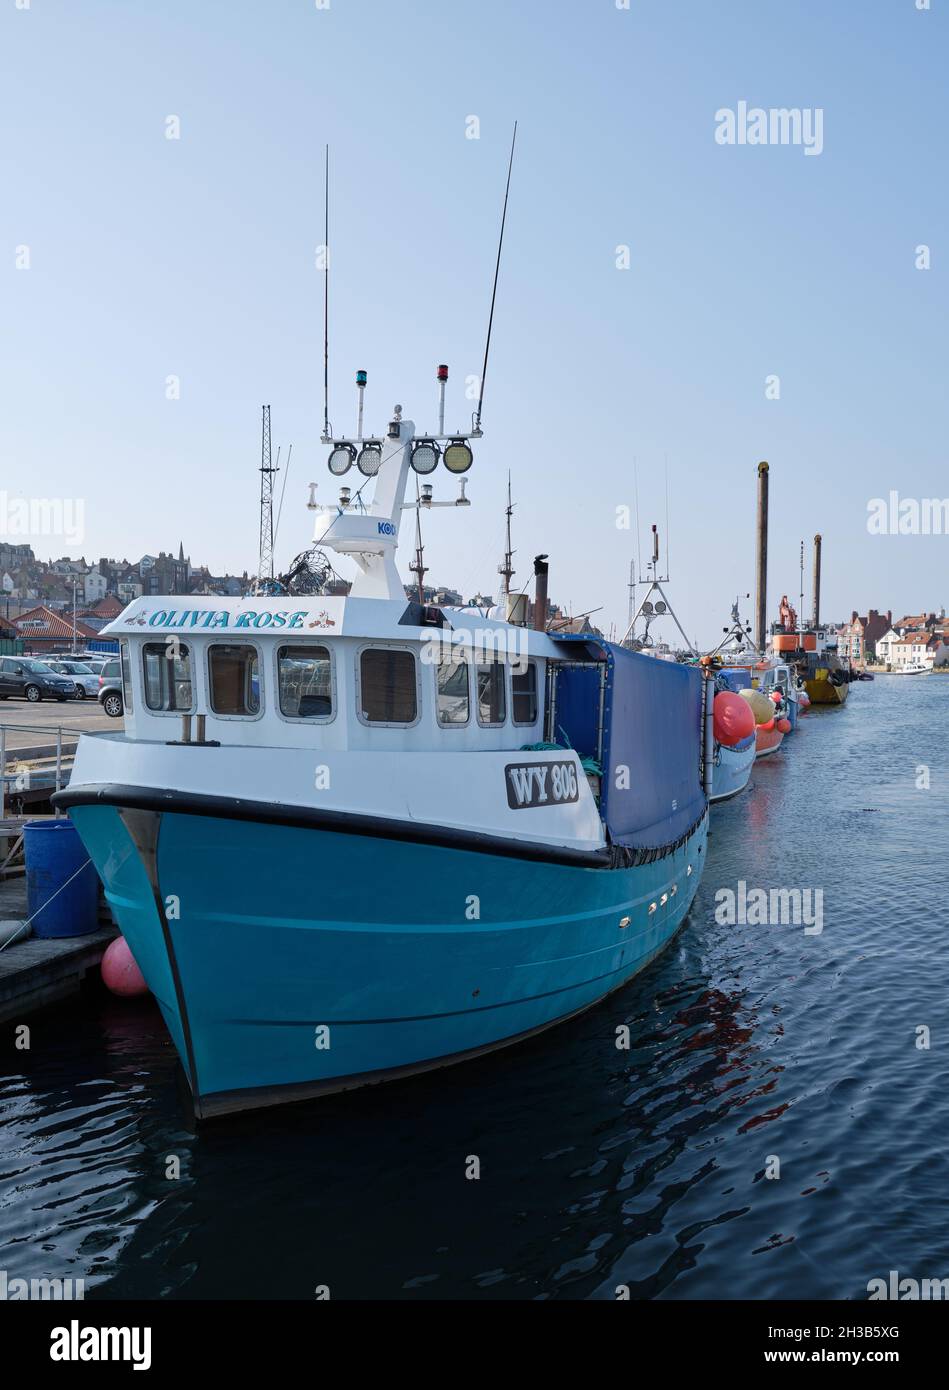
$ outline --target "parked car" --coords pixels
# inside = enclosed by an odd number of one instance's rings
[[[121,717],[124,711],[124,701],[122,689],[121,664],[118,659],[112,659],[105,664],[98,677],[99,683],[98,699],[105,713],[111,717]]]
[[[24,698],[33,704],[45,698],[64,701],[76,695],[74,680],[55,671],[46,663],[26,656],[0,656],[0,699],[15,698]]]
[[[51,660],[48,664],[51,670],[68,677],[74,682],[76,696],[80,699],[97,696],[99,688],[99,673],[87,664],[71,660]]]

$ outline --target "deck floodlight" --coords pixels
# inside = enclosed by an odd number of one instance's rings
[[[455,474],[460,474],[469,470],[473,461],[473,455],[470,447],[464,439],[458,438],[451,441],[444,451],[443,458],[446,469]]]
[[[328,463],[329,471],[335,476],[341,476],[348,471],[356,457],[356,448],[348,442],[341,442],[334,445],[329,457]]]
[[[435,470],[441,453],[439,446],[434,440],[422,438],[415,442],[412,449],[411,462],[413,469],[420,474],[429,474]]]
[[[377,441],[368,441],[360,451],[356,461],[358,470],[367,477],[373,477],[378,473],[382,462],[382,455],[381,444]]]

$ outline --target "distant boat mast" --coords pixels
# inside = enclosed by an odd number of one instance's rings
[[[658,574],[660,554],[658,528],[654,523],[651,528],[653,545],[651,558],[647,563],[647,570],[651,570],[651,578],[643,581],[646,588],[645,595],[630,617],[621,645],[628,645],[634,650],[648,649],[653,644],[649,635],[649,627],[656,618],[667,616],[672,618],[688,651],[695,656],[698,652],[686,634],[662,586],[669,581],[668,571],[661,579]],[[644,634],[641,639],[633,637],[635,626],[641,617],[644,622]],[[635,586],[631,568],[630,591],[630,608],[632,609],[635,596]]]
[[[503,562],[497,569],[503,580],[503,594],[507,597],[511,592],[511,581],[515,573],[513,565],[513,553],[511,539],[511,522],[513,507],[511,493],[511,478],[509,470],[507,489],[506,526],[506,548]]]

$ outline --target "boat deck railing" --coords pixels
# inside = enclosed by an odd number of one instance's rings
[[[63,764],[70,764],[80,734],[93,735],[97,732],[81,726],[38,724],[0,723],[0,819],[5,815],[7,796],[11,790],[19,791],[18,781],[26,775],[30,788],[49,787],[50,792],[58,792],[68,781],[68,770]],[[43,741],[33,745],[8,747],[9,735],[21,735],[25,733],[42,735]]]

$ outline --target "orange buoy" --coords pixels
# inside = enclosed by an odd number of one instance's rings
[[[790,732],[792,727],[790,721],[785,718],[779,718],[776,723],[776,728],[785,735]]]

